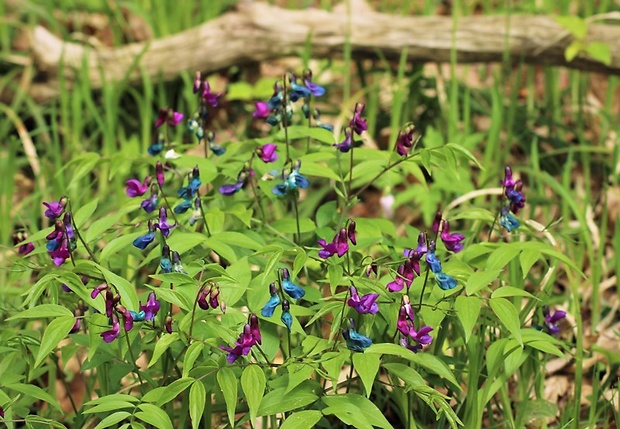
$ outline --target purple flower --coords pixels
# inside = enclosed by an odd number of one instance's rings
[[[201,73],[200,71],[196,71],[195,73],[195,77],[193,83],[193,93],[196,94],[197,94],[201,86],[202,82],[201,77]]]
[[[117,309],[118,312],[122,314],[124,322],[124,328],[126,332],[128,332],[133,328],[134,320],[133,314],[123,306],[119,306]],[[139,316],[138,313],[133,313],[135,314]]]
[[[156,175],[157,183],[158,183],[160,187],[164,185],[165,178],[164,177],[164,171],[163,164],[159,161],[157,161],[156,166]]]
[[[356,225],[355,221],[351,220],[347,228],[347,236],[353,245],[356,245]]]
[[[304,71],[303,78],[304,84],[311,94],[315,96],[315,97],[319,97],[325,94],[325,88],[317,84],[312,82],[312,71],[308,69]]]
[[[120,296],[114,296],[112,292],[110,290],[106,290],[105,299],[106,314],[108,317],[112,317],[114,308],[116,305],[120,300]]]
[[[117,317],[113,315],[112,320],[112,329],[111,329],[100,334],[100,335],[106,343],[110,343],[116,339],[119,335],[120,331],[120,325]]]
[[[151,177],[147,175],[142,183],[136,179],[131,179],[126,181],[126,194],[131,198],[144,195],[148,191],[151,180]]]
[[[408,290],[412,283],[416,273],[419,275],[419,262],[413,258],[409,258],[405,263],[400,265],[397,270],[397,275],[395,279],[387,285],[387,289],[391,292],[397,292],[401,290],[406,286]]]
[[[158,199],[157,190],[152,188],[152,192],[150,197],[141,202],[141,208],[147,213],[151,213],[156,210],[159,201]]]
[[[81,318],[76,318],[75,322],[73,326],[69,332],[71,334],[76,333],[80,330],[81,326]]]
[[[560,331],[560,327],[558,326],[558,322],[566,317],[566,312],[562,310],[555,311],[553,314],[550,314],[549,308],[545,305],[543,308],[543,314],[545,321],[544,331],[551,335],[557,335]]]
[[[264,145],[257,149],[257,152],[262,161],[266,163],[274,162],[279,158],[276,152],[277,148],[277,145],[270,143]]]
[[[521,191],[521,183],[518,183],[514,188],[510,190],[506,190],[506,196],[510,203],[510,209],[513,213],[517,214],[519,210],[523,208],[526,200],[523,193]]]
[[[173,331],[172,326],[173,321],[172,317],[168,316],[167,316],[164,324],[166,331],[170,334],[172,334]]]
[[[210,307],[214,309],[219,306],[218,296],[219,298],[219,287],[212,286],[207,290],[206,288],[201,292],[197,301],[198,305],[204,310],[208,310]]]
[[[508,166],[506,167],[505,168],[505,176],[504,180],[500,181],[501,185],[508,191],[508,190],[512,190],[516,184],[521,181],[515,181],[512,176],[512,172],[511,168]]]
[[[32,252],[35,248],[35,247],[34,243],[30,242],[19,246],[18,253],[24,256],[27,255]]]
[[[108,288],[108,285],[104,283],[99,285],[94,289],[91,292],[91,298],[94,299],[102,292]]]
[[[255,105],[256,110],[254,111],[252,116],[255,118],[260,119],[266,119],[270,114],[271,110],[267,102],[256,102]]]
[[[350,120],[349,125],[355,133],[359,135],[368,128],[366,120],[361,118],[361,116],[366,106],[362,103],[356,103],[355,107],[354,112],[353,118]]]
[[[428,249],[426,238],[426,232],[420,232],[418,236],[418,245],[416,249],[405,249],[403,253],[405,257],[414,258],[419,261],[423,255],[427,253]],[[417,272],[419,276],[419,268],[416,272]]]
[[[215,94],[211,92],[210,86],[209,82],[205,80],[203,83],[203,90],[202,97],[205,101],[205,102],[215,108],[218,104],[218,99],[223,94]]]
[[[258,320],[256,316],[252,314],[250,317],[250,322],[245,325],[243,331],[236,342],[234,347],[222,346],[219,348],[229,353],[226,360],[230,363],[234,363],[239,357],[248,355],[252,346],[257,344],[261,344],[261,337],[258,325]]]
[[[165,109],[161,109],[156,120],[154,127],[158,128],[165,123],[172,127],[176,126],[182,122],[184,115],[171,109],[167,109],[163,108]]]
[[[465,239],[464,235],[457,233],[450,233],[450,228],[448,220],[444,220],[442,226],[441,239],[447,249],[455,253],[459,252],[463,249],[463,245],[461,242]]]
[[[320,258],[326,259],[336,254],[340,257],[346,254],[349,249],[348,241],[349,235],[347,229],[343,228],[335,236],[331,243],[327,243],[325,239],[319,239],[318,243],[323,249],[318,252]],[[354,234],[352,238],[355,238]],[[354,233],[354,226],[353,231]]]
[[[156,315],[160,308],[160,302],[156,298],[155,292],[151,292],[148,297],[147,301],[145,305],[140,304],[140,310],[145,312],[144,320],[153,320],[154,316]]]
[[[410,126],[404,131],[400,131],[399,135],[397,139],[396,148],[397,153],[402,156],[407,156],[409,151],[413,146],[413,136],[414,126]]]
[[[441,211],[438,211],[435,216],[434,219],[432,226],[432,228],[433,232],[438,233],[441,225],[442,219],[442,215]]]
[[[67,212],[64,214],[63,221],[63,225],[66,235],[69,240],[73,240],[74,238],[74,231],[72,223],[72,216],[71,212]]]
[[[53,220],[59,218],[62,214],[66,205],[64,197],[59,201],[45,202],[41,203],[48,208],[44,213],[47,218]]]
[[[345,137],[343,141],[340,143],[332,145],[337,148],[340,152],[345,153],[349,152],[349,151],[353,145],[352,128],[348,127],[346,128],[345,129]]]
[[[170,230],[176,226],[176,223],[171,225],[168,223],[167,212],[166,207],[161,207],[159,213],[159,219],[158,223],[156,223],[154,227],[160,229],[163,236],[167,238],[170,234]]]
[[[375,293],[370,293],[360,297],[355,286],[350,286],[350,292],[351,296],[348,301],[347,304],[361,314],[376,314],[379,310],[378,303],[377,305],[376,301],[380,295]]]
[[[220,186],[219,190],[221,194],[228,196],[232,195],[239,191],[244,185],[246,181],[248,176],[244,168],[239,174],[237,178],[237,182],[233,184],[227,184]],[[250,170],[251,174],[253,172]]]

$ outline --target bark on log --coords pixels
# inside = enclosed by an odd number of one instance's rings
[[[346,13],[317,10],[291,11],[261,3],[240,3],[235,10],[200,26],[166,38],[114,48],[93,48],[61,40],[42,27],[36,27],[31,35],[35,67],[46,77],[45,81],[31,85],[28,92],[40,102],[57,95],[59,73],[63,73],[68,85],[86,72],[93,88],[100,88],[105,82],[119,81],[127,77],[131,83],[141,81],[141,73],[170,80],[184,70],[210,72],[234,65],[294,55],[304,48],[309,36],[312,55],[316,58],[341,56],[345,45],[347,28],[350,24],[352,52],[355,57],[377,57],[378,52],[390,59],[397,59],[406,47],[410,62],[448,62],[453,48],[459,63],[500,62],[507,52],[510,58],[536,64],[554,65],[620,75],[620,27],[608,25],[590,25],[586,43],[594,41],[609,44],[613,61],[607,66],[583,55],[567,63],[563,54],[573,37],[549,16],[471,16],[458,19],[453,40],[453,22],[451,18],[434,16],[412,17],[392,16],[354,8],[349,24]]]

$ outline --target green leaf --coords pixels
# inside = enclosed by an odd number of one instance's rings
[[[379,344],[374,344],[365,350],[365,353],[375,353],[391,355],[401,357],[414,363],[444,378],[453,384],[455,388],[460,390],[460,386],[451,370],[449,368],[445,363],[435,356],[427,353],[422,353],[416,354],[409,350],[397,344],[383,343]]]
[[[486,270],[474,272],[468,279],[465,288],[468,296],[475,295],[479,291],[485,288],[499,276],[500,270],[496,269],[497,270]]]
[[[64,316],[52,320],[46,328],[42,338],[41,343],[35,363],[35,368],[39,366],[48,356],[49,354],[59,343],[63,339],[67,336],[74,325],[76,320],[74,316]]]
[[[314,392],[313,385],[309,382],[305,382],[288,393],[285,387],[275,389],[266,394],[262,399],[258,412],[258,416],[267,416],[290,411],[306,406],[316,401],[318,397]]]
[[[355,370],[360,377],[365,389],[367,398],[372,392],[372,387],[374,383],[374,380],[379,369],[380,363],[380,355],[366,352],[364,353],[353,353],[353,363]]]
[[[322,415],[321,411],[315,410],[306,410],[298,412],[292,414],[284,421],[280,427],[280,429],[310,429],[314,428],[317,422],[321,419]]]
[[[264,372],[258,365],[249,365],[244,370],[241,377],[241,385],[244,392],[250,413],[250,417],[251,421],[254,421],[257,415],[258,411],[266,386],[266,381]]]
[[[160,358],[165,351],[176,341],[178,340],[178,332],[173,332],[172,334],[164,335],[156,342],[151,359],[148,365],[149,368],[153,366]]]
[[[541,253],[536,250],[523,250],[520,255],[519,258],[520,263],[523,276],[522,278],[525,279],[529,273],[529,272],[536,261],[541,258]]]
[[[90,414],[101,413],[123,409],[127,408],[131,408],[131,409],[135,408],[135,404],[128,402],[120,400],[113,400],[105,402],[96,405],[88,410],[84,411],[84,414]]]
[[[73,214],[73,219],[75,224],[78,228],[82,228],[87,220],[92,216],[96,209],[98,204],[98,199],[94,199],[94,200],[81,207],[75,212]]]
[[[569,62],[576,58],[582,50],[584,46],[582,42],[578,40],[576,40],[572,42],[566,47],[564,54],[566,61]]]
[[[56,400],[44,390],[37,386],[29,384],[16,383],[12,383],[4,386],[4,390],[9,389],[14,390],[21,393],[26,395],[43,401],[49,404],[55,408],[59,411],[61,411],[60,407]]]
[[[588,24],[584,19],[577,16],[556,16],[555,21],[567,30],[574,36],[578,39],[582,39],[586,37],[588,30]]]
[[[475,296],[465,296],[461,295],[456,298],[455,304],[455,308],[458,317],[463,327],[465,335],[465,342],[467,343],[473,331],[473,329],[477,322],[480,312],[481,306],[481,302],[479,298]]]
[[[204,348],[204,342],[196,341],[191,344],[186,352],[184,357],[183,366],[182,377],[186,378],[193,367],[196,360],[202,352]]]
[[[612,59],[611,52],[609,44],[602,42],[591,42],[586,46],[585,50],[588,55],[592,58],[608,66],[611,65]]]
[[[501,270],[513,259],[520,253],[521,249],[516,248],[508,244],[502,243],[492,252],[487,261],[486,270],[490,271],[495,270]]]
[[[190,390],[189,397],[189,410],[192,426],[193,429],[198,428],[201,419],[205,408],[206,398],[206,390],[202,381],[196,380],[192,385]]]
[[[301,169],[302,173],[307,176],[320,177],[332,180],[339,181],[341,180],[339,176],[330,168],[320,164],[307,161],[303,161]]]
[[[292,218],[285,218],[276,221],[272,223],[272,227],[276,230],[282,233],[291,234],[297,233],[297,224],[296,219]],[[313,232],[316,228],[316,226],[312,220],[305,218],[299,218],[299,229],[301,233]]]
[[[108,283],[116,287],[120,295],[122,300],[129,309],[138,310],[139,304],[137,294],[134,286],[126,279],[102,267],[97,265],[98,269],[105,278]]]
[[[59,305],[51,304],[41,304],[43,305],[36,306],[21,312],[16,315],[9,318],[6,320],[27,319],[33,319],[50,318],[63,317],[67,316],[74,317],[70,310],[65,307]]]
[[[379,409],[375,404],[365,397],[355,394],[345,394],[343,395],[324,396],[322,400],[328,407],[322,410],[324,415],[334,415],[346,424],[351,425],[356,428],[367,428],[371,429],[374,426],[386,429],[393,428]]]
[[[146,423],[150,424],[159,429],[173,429],[172,423],[168,415],[165,411],[158,407],[152,404],[144,403],[138,406],[142,411],[137,412],[133,415]]]
[[[494,291],[491,296],[493,298],[511,297],[518,296],[527,297],[532,299],[539,300],[539,299],[528,292],[519,288],[511,286],[502,286]]]
[[[302,363],[292,363],[287,367],[289,376],[288,383],[286,388],[286,392],[289,392],[299,385],[303,382],[309,379],[311,375],[315,370],[315,368],[308,364]]]
[[[126,419],[126,418],[131,416],[131,413],[124,411],[118,411],[104,418],[94,429],[103,429],[117,424]]]
[[[223,367],[218,371],[216,379],[225,399],[227,412],[230,425],[234,428],[234,418],[238,395],[237,390],[237,379],[233,370],[227,367]]]
[[[209,159],[203,157],[188,155],[183,155],[174,161],[176,165],[190,169],[198,165],[200,172],[200,176],[202,183],[209,183],[216,178],[218,173],[216,165]]]
[[[194,379],[190,377],[178,379],[173,382],[169,385],[164,387],[163,393],[159,395],[159,397],[155,403],[159,408],[164,404],[169,402],[174,399],[182,392],[186,390],[194,381]],[[149,391],[145,397],[150,393]]]
[[[100,239],[102,235],[118,221],[120,214],[118,213],[113,213],[113,214],[106,216],[102,218],[98,219],[91,223],[84,233],[84,238],[87,243]],[[107,248],[107,243],[104,249]]]
[[[521,329],[518,312],[514,305],[508,300],[504,298],[491,298],[489,301],[491,308],[499,319],[514,336],[518,342],[522,347],[523,343],[521,332]]]
[[[407,386],[413,387],[426,386],[426,382],[422,376],[419,373],[409,366],[404,364],[398,363],[384,363],[383,368],[387,369],[391,373],[403,380]]]

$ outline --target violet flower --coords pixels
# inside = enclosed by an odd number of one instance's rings
[[[361,116],[365,108],[365,104],[361,103],[356,103],[353,116],[349,123],[349,125],[353,130],[356,134],[361,135],[362,132],[368,129],[367,123],[366,119],[362,119]]]
[[[218,98],[222,96],[222,94],[216,94],[211,92],[210,85],[209,83],[206,79],[203,83],[203,88],[202,97],[205,101],[205,102],[215,108],[218,104]]]
[[[380,295],[375,293],[370,293],[365,295],[361,297],[359,296],[356,288],[352,285],[350,288],[350,297],[347,303],[350,307],[354,308],[358,313],[363,314],[376,314],[379,310],[378,303],[377,305],[376,301]]]
[[[151,213],[157,209],[158,203],[159,202],[158,198],[158,194],[157,185],[156,187],[155,185],[151,187],[151,196],[148,198],[142,201],[141,205],[140,205],[143,210],[147,213]]]
[[[278,158],[278,154],[276,153],[277,145],[270,143],[264,145],[257,149],[257,153],[263,162],[268,163],[275,162]]]
[[[143,306],[140,301],[140,309],[145,312],[145,320],[152,321],[160,308],[160,302],[156,298],[155,292],[151,292],[148,297],[147,302]]]
[[[249,317],[250,321],[244,327],[243,331],[236,342],[234,347],[220,346],[221,349],[229,353],[226,358],[229,363],[234,363],[239,357],[248,355],[252,347],[257,344],[261,344],[261,336],[258,324],[258,318],[253,314]]]
[[[184,213],[192,207],[192,201],[190,200],[184,200],[176,206],[173,208],[174,213],[178,214],[182,214]]]
[[[443,220],[441,211],[438,211],[435,216],[433,221],[432,228],[433,232],[438,233],[441,225],[442,220]]]
[[[44,213],[47,218],[52,220],[56,219],[60,217],[64,211],[66,204],[66,197],[62,197],[59,201],[45,202],[41,203],[48,208]]]
[[[303,78],[304,84],[305,86],[313,96],[318,97],[325,95],[325,88],[317,84],[312,81],[312,71],[307,69],[304,73]]]
[[[169,126],[174,127],[181,123],[184,117],[183,113],[176,112],[172,109],[162,108],[160,111],[154,125],[155,128],[158,128],[165,123]]]
[[[170,230],[176,227],[176,223],[171,225],[168,223],[167,212],[166,207],[161,207],[159,213],[159,218],[158,222],[153,226],[159,229],[164,237],[168,237],[170,233]]]
[[[163,186],[165,181],[164,172],[164,167],[161,161],[157,161],[156,164],[155,168],[156,172],[156,178],[157,182],[161,188]]]
[[[31,242],[19,245],[18,253],[23,256],[27,255],[32,252],[35,248],[34,243]],[[14,246],[16,246],[20,243],[28,239],[28,234],[24,231],[17,231],[12,236]]]
[[[413,146],[413,138],[414,126],[409,126],[406,130],[400,131],[397,140],[396,147],[396,151],[399,155],[403,156],[407,156],[409,151]]]
[[[345,135],[345,137],[343,141],[337,144],[334,144],[333,147],[336,147],[340,152],[345,153],[349,152],[354,143],[352,135],[352,128],[348,127],[344,129]]]
[[[551,335],[557,335],[560,331],[560,327],[558,326],[558,322],[566,317],[566,312],[562,310],[555,311],[552,315],[549,309],[546,305],[543,308],[543,315],[545,320],[544,327],[544,331]]]

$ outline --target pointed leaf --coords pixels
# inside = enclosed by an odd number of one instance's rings
[[[189,410],[192,426],[193,429],[198,428],[201,419],[205,408],[206,396],[206,390],[202,381],[196,380],[192,385],[190,389],[189,398]]]
[[[67,336],[74,325],[76,320],[74,316],[64,316],[55,319],[48,325],[43,335],[35,363],[35,368],[39,366],[47,357],[49,354],[59,343],[63,339]]]
[[[504,298],[491,298],[489,301],[491,308],[502,323],[514,336],[521,346],[523,345],[519,315],[517,310],[513,304],[508,300]]]
[[[216,378],[225,399],[227,412],[230,425],[234,428],[234,418],[238,395],[237,379],[232,368],[224,367],[219,370]]]
[[[353,354],[353,364],[355,370],[360,377],[364,386],[366,392],[366,396],[369,397],[372,392],[372,387],[374,383],[374,380],[379,369],[380,363],[380,355],[366,352],[367,353],[357,353]]]
[[[266,384],[265,374],[259,366],[255,365],[248,365],[242,374],[241,379],[241,385],[247,401],[250,414],[251,421],[254,421],[257,415],[260,404],[265,390]]]
[[[479,316],[481,307],[481,302],[479,298],[475,296],[465,296],[461,295],[456,298],[455,307],[458,317],[463,327],[465,335],[465,342],[468,342]]]

